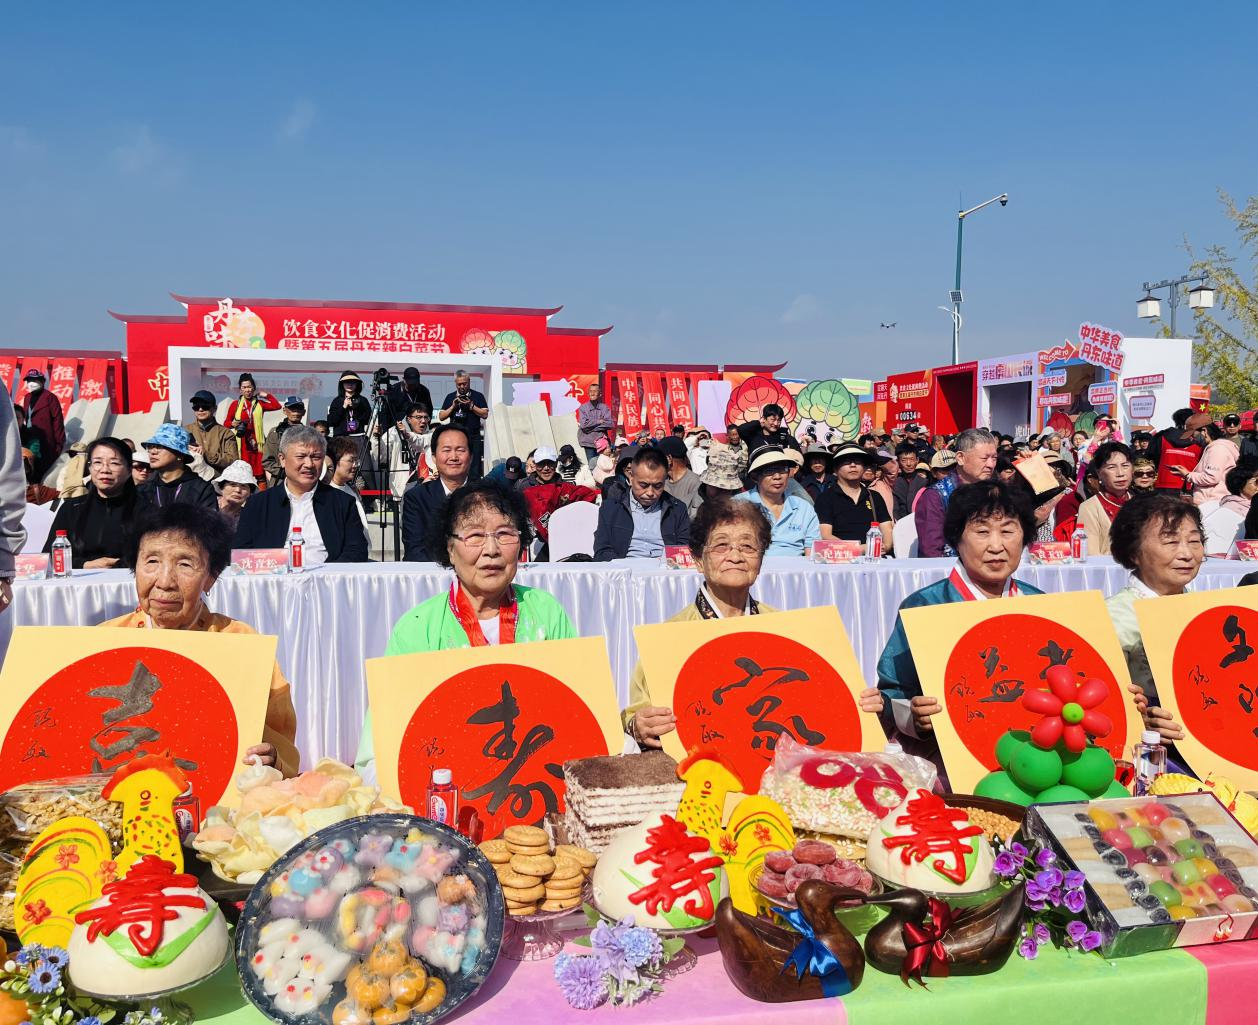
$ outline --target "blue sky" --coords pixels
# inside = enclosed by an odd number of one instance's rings
[[[201,13],[157,3],[11,8],[0,43],[0,347],[121,347],[124,329],[104,311],[175,313],[167,293],[405,300],[564,307],[562,324],[617,327],[604,341],[604,360],[743,362],[786,358],[794,375],[879,376],[949,362],[950,319],[938,309],[952,284],[958,192],[967,206],[1006,190],[1012,201],[966,220],[964,359],[1010,353],[1057,342],[1087,319],[1137,335],[1140,282],[1180,274],[1189,262],[1182,243],[1234,242],[1215,190],[1258,191],[1258,108],[1254,108],[1256,5],[1089,5],[824,4],[444,5],[217,4]]]

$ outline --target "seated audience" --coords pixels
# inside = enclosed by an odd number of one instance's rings
[[[164,422],[143,446],[147,452],[151,471],[150,478],[139,490],[140,497],[159,508],[178,502],[199,505],[212,510],[217,509],[217,493],[209,482],[191,472],[188,467],[194,458],[190,450],[190,436],[184,427]]]
[[[832,472],[832,452],[822,445],[811,445],[804,454],[804,468],[796,476],[795,480],[808,494],[816,506],[822,494],[836,486],[835,476]]]
[[[439,424],[432,433],[431,448],[437,477],[409,488],[404,495],[402,517],[403,561],[420,562],[434,561],[435,555],[428,550],[428,540],[432,524],[449,496],[456,490],[467,484],[471,465],[471,448],[466,430],[455,423]]]
[[[693,521],[689,545],[703,578],[693,602],[666,621],[671,623],[733,618],[776,612],[774,608],[757,602],[749,593],[759,574],[763,558],[771,542],[771,530],[767,518],[747,503],[718,498],[704,502]],[[621,713],[625,731],[643,748],[661,747],[660,737],[675,730],[676,722],[672,709],[652,705],[644,671],[639,661],[633,673],[630,689],[630,705]],[[868,688],[861,695],[860,705],[864,711],[879,714],[884,701],[876,688]]]
[[[358,479],[361,466],[361,450],[357,439],[348,437],[334,437],[328,444],[328,456],[331,463],[330,471],[325,472],[324,480],[332,487],[348,495],[353,499],[364,529],[368,529],[367,515],[363,507],[361,493],[356,483]]]
[[[74,568],[110,568],[118,565],[125,554],[127,534],[143,501],[139,498],[129,470],[132,453],[120,440],[104,436],[87,445],[87,463],[89,482],[84,496],[63,500],[56,513],[43,549],[47,554],[59,530],[65,530],[72,546],[72,564]]]
[[[634,453],[629,463],[624,485],[608,484],[600,510],[594,543],[594,562],[625,558],[659,558],[666,546],[686,545],[689,540],[689,519],[685,505],[666,492],[667,471],[665,455],[655,448],[643,448]]]
[[[534,454],[535,472],[533,477],[521,480],[517,486],[525,501],[535,536],[544,542],[537,561],[548,561],[549,521],[552,514],[559,509],[575,502],[597,503],[600,493],[594,488],[567,482],[559,475],[559,457],[552,448],[538,448]],[[588,470],[582,465],[581,469],[588,475]]]
[[[787,427],[783,426],[785,414],[781,406],[775,403],[769,403],[764,406],[759,419],[742,424],[734,428],[730,435],[737,434],[749,452],[749,458],[754,458],[756,450],[763,446],[774,446],[779,448],[799,450],[799,444]]]
[[[216,421],[217,400],[211,392],[201,389],[192,396],[190,403],[194,416],[193,422],[184,426],[191,436],[190,450],[194,458],[189,468],[199,476],[211,481],[239,457],[239,446],[235,432]]]
[[[802,457],[797,450],[765,445],[755,450],[747,473],[753,482],[752,490],[738,494],[735,500],[750,502],[761,509],[771,524],[771,541],[767,554],[771,556],[801,556],[822,535],[816,510],[805,498],[787,493],[793,471],[802,464]]]
[[[233,528],[224,518],[203,507],[182,502],[142,510],[139,521],[128,535],[125,563],[134,569],[138,606],[137,610],[98,625],[139,629],[193,630],[212,633],[251,634],[257,632],[246,624],[209,610],[204,599],[230,561]],[[299,754],[295,744],[297,720],[288,683],[276,661],[272,668],[270,690],[261,742],[246,750],[246,758],[277,767],[286,776],[294,776],[299,770]]]
[[[991,479],[995,469],[997,454],[997,439],[990,431],[980,428],[973,428],[961,432],[957,439],[955,465],[951,472],[924,491],[915,510],[919,556],[924,558],[956,555],[945,541],[943,528],[947,506],[951,495],[959,486]]]
[[[1090,556],[1110,554],[1110,527],[1118,512],[1131,498],[1130,490],[1132,479],[1132,454],[1130,448],[1122,442],[1106,442],[1098,446],[1090,461],[1087,473],[1095,476],[1099,486],[1096,494],[1081,504],[1078,513],[1078,523],[1084,527],[1088,536],[1088,552]]]
[[[301,423],[306,411],[305,403],[298,396],[289,396],[283,404],[283,419],[268,432],[264,441],[262,463],[269,487],[279,487],[283,480],[283,473],[279,463],[279,441],[285,431],[291,427]]]
[[[238,521],[240,513],[249,497],[259,488],[249,464],[243,460],[237,460],[227,466],[214,483],[219,494],[218,503],[218,511],[235,525]]]
[[[293,526],[302,528],[304,562],[308,567],[329,562],[365,562],[368,558],[367,537],[354,500],[349,496],[321,481],[327,441],[312,427],[298,425],[286,430],[279,442],[279,457],[284,476],[284,485],[263,490],[247,502],[239,517],[234,548],[285,548]]]
[[[891,551],[892,521],[883,497],[862,482],[862,478],[865,470],[873,464],[877,457],[875,452],[853,443],[846,443],[833,455],[837,486],[822,496],[818,503],[817,513],[822,538],[861,542],[862,546],[873,522],[877,523],[883,535],[884,551]]]
[[[1133,495],[1155,493],[1155,485],[1157,474],[1157,467],[1150,459],[1141,457],[1137,454],[1132,464],[1132,480],[1131,491]]]
[[[665,454],[668,464],[665,491],[686,506],[688,516],[692,519],[703,501],[700,477],[690,468],[689,453],[682,438],[671,436],[660,441],[656,447]]]
[[[575,449],[570,445],[566,444],[561,446],[558,453],[557,470],[558,476],[565,482],[591,488],[595,486],[593,476],[584,460],[578,458]]]
[[[1246,456],[1226,476],[1227,496],[1221,500],[1200,504],[1207,556],[1227,557],[1234,542],[1245,538],[1244,522],[1250,510],[1254,496],[1258,493],[1258,459]]]

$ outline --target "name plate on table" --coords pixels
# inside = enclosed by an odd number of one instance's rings
[[[1238,559],[1242,561],[1258,561],[1258,540],[1238,540],[1233,543],[1233,548],[1228,557]]]
[[[810,558],[813,563],[838,565],[858,562],[862,557],[862,542],[836,539],[821,539],[813,543]]]
[[[14,576],[16,580],[29,580],[44,579],[48,576],[49,554],[29,554],[15,556],[15,571]]]
[[[231,565],[235,573],[249,575],[280,575],[288,573],[289,563],[287,550],[283,548],[275,549],[259,549],[233,550],[231,554]]]
[[[1027,548],[1033,562],[1041,565],[1067,564],[1072,562],[1072,547],[1069,541],[1054,541],[1052,542],[1034,542]]]
[[[688,546],[674,546],[670,545],[664,547],[663,564],[668,569],[696,569],[696,564],[692,552]]]

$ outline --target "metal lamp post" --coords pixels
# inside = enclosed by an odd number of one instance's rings
[[[1137,316],[1142,319],[1154,319],[1160,315],[1160,300],[1152,294],[1154,290],[1168,289],[1168,303],[1170,307],[1170,318],[1169,322],[1171,337],[1176,337],[1176,311],[1181,302],[1180,286],[1196,282],[1199,286],[1188,291],[1188,301],[1191,309],[1205,309],[1212,308],[1214,304],[1214,289],[1209,286],[1209,275],[1189,275],[1174,279],[1167,279],[1154,283],[1146,282],[1142,285],[1146,294],[1137,302]]]
[[[957,244],[955,285],[949,297],[952,304],[953,326],[952,361],[955,366],[959,361],[959,336],[961,321],[959,310],[960,304],[964,301],[961,289],[961,272],[963,233],[963,223],[965,218],[998,201],[1002,207],[1006,206],[1009,198],[1007,193],[1003,193],[967,210],[959,210],[957,216]]]

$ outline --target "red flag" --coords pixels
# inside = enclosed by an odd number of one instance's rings
[[[85,400],[98,399],[106,396],[106,384],[108,363],[107,359],[85,359],[79,385],[79,397]]]
[[[675,424],[681,424],[688,428],[692,427],[695,421],[689,391],[687,374],[682,373],[671,373],[667,375],[668,396],[672,414],[672,419]]]
[[[11,395],[14,377],[17,366],[16,360],[13,357],[0,357],[0,381],[2,381],[5,391]]]
[[[625,435],[632,442],[633,438],[642,428],[642,406],[639,394],[637,376],[636,372],[617,374],[620,390],[620,398],[622,421]]]
[[[77,359],[53,359],[52,364],[51,378],[48,385],[49,389],[57,398],[61,404],[63,417],[67,414],[69,406],[73,400],[77,373],[78,363]]]
[[[665,436],[669,433],[669,425],[665,402],[665,396],[662,376],[657,373],[644,373],[642,377],[647,423],[652,435],[656,436],[662,431]]]

